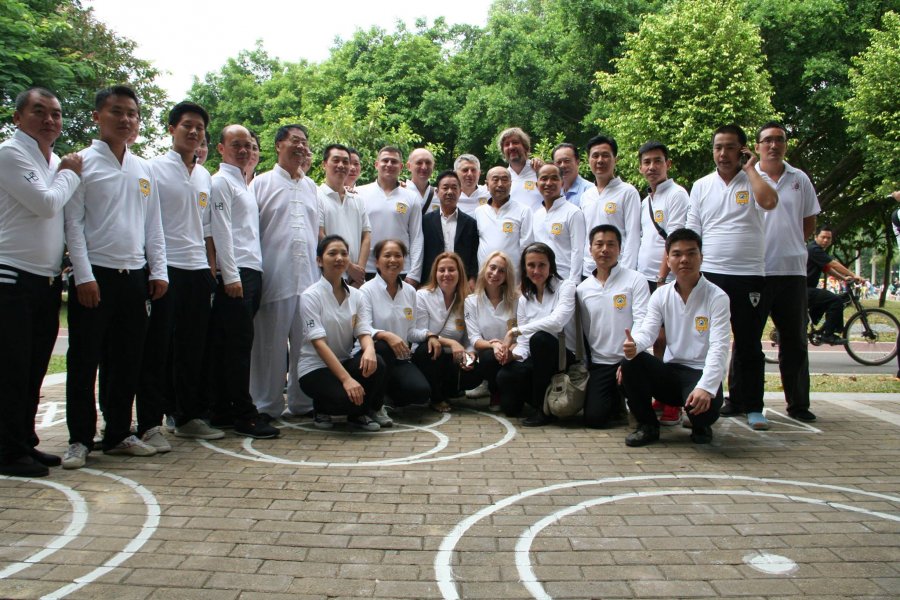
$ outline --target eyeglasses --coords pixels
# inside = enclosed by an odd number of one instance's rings
[[[777,137],[767,137],[762,139],[759,143],[762,145],[770,145],[768,146],[782,145],[786,144],[786,138],[779,136]]]

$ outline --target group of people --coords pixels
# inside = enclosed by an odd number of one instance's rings
[[[764,430],[761,333],[769,313],[781,331],[782,377],[790,416],[811,422],[806,345],[806,244],[820,208],[808,177],[784,161],[788,132],[777,122],[761,126],[752,151],[742,128],[726,124],[711,134],[715,171],[694,183],[690,195],[667,175],[672,165],[666,145],[650,140],[636,152],[649,190],[643,201],[636,188],[616,176],[617,142],[607,135],[591,137],[584,151],[595,183],[580,177],[580,148],[566,142],[554,148],[551,164],[530,158],[530,138],[519,127],[503,130],[496,143],[507,164],[488,169],[482,186],[479,158],[466,153],[433,179],[436,159],[424,147],[412,151],[404,164],[411,176],[403,182],[404,156],[399,148],[385,145],[375,156],[376,181],[359,186],[360,152],[337,143],[322,149],[323,182],[317,186],[307,174],[313,159],[304,125],[284,124],[275,134],[276,165],[267,173],[255,174],[260,142],[248,128],[235,123],[218,132],[219,169],[212,175],[202,166],[211,137],[206,109],[191,102],[178,103],[167,115],[172,149],[149,161],[130,153],[140,122],[138,97],[125,85],[98,91],[93,116],[99,135],[88,149],[59,158],[52,151],[63,125],[60,103],[51,91],[33,87],[16,98],[14,135],[0,146],[0,316],[4,331],[0,473],[41,477],[49,466],[82,467],[93,448],[97,425],[95,386],[99,371],[99,405],[104,418],[101,447],[107,455],[149,456],[169,450],[166,417],[176,437],[219,440],[227,429],[257,439],[280,435],[271,422],[285,414],[313,417],[317,428],[332,428],[338,415],[355,427],[371,432],[393,424],[388,409],[418,403],[444,412],[464,389],[489,396],[492,409],[523,416],[523,426],[543,426],[556,419],[544,409],[544,392],[558,369],[574,364],[577,338],[583,336],[590,375],[582,422],[589,428],[621,424],[625,399],[639,426],[625,441],[636,447],[659,439],[660,426],[685,422],[695,443],[708,443],[718,415],[746,415],[751,428]],[[60,267],[66,247],[71,261],[66,397],[69,446],[62,458],[39,451],[34,421],[42,382],[57,333],[62,284]],[[728,402],[721,394],[731,336],[734,340]]]

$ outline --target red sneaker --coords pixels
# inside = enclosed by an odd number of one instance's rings
[[[660,425],[665,426],[673,426],[678,425],[681,421],[681,415],[682,409],[679,407],[665,405],[659,418]]]
[[[653,399],[652,402],[651,406],[652,408],[657,414],[658,415],[663,412],[663,411],[665,407],[662,403],[655,399]]]

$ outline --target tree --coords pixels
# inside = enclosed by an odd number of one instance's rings
[[[628,151],[624,156],[620,153],[620,169],[627,178],[638,183],[636,149],[648,139],[660,140],[669,146],[676,173],[682,181],[688,183],[707,173],[712,168],[710,134],[719,125],[730,123],[752,126],[776,114],[770,102],[772,91],[760,52],[761,43],[758,28],[742,19],[736,2],[728,0],[680,0],[669,5],[663,13],[645,16],[638,33],[626,35],[624,56],[613,61],[614,72],[597,72],[597,80],[601,93],[592,113],[596,124],[616,137],[619,147]]]

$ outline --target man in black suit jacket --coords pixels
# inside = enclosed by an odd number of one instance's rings
[[[435,185],[440,206],[438,210],[429,210],[422,220],[424,242],[422,279],[424,284],[429,281],[432,265],[439,254],[445,251],[454,251],[461,257],[466,270],[466,274],[471,286],[478,273],[477,255],[479,242],[479,235],[475,219],[456,208],[461,192],[461,183],[456,173],[450,169],[439,174]],[[445,230],[453,241],[452,248],[445,243]]]

